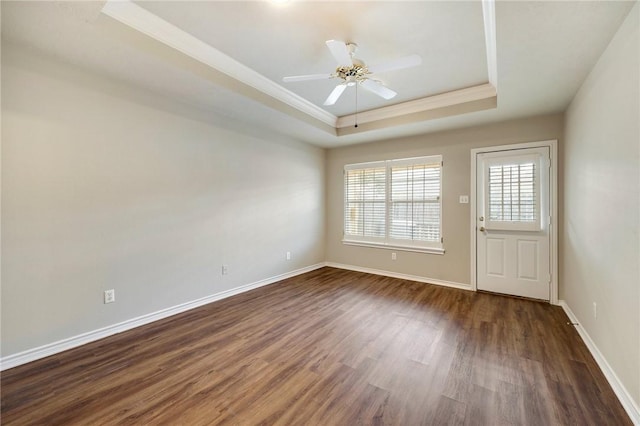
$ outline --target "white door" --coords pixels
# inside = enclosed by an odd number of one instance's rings
[[[476,175],[477,289],[482,290],[550,301],[550,234],[549,230],[550,216],[550,158],[549,147],[539,147],[476,154]]]

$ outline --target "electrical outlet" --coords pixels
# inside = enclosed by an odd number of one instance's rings
[[[291,260],[291,253],[292,252],[288,251],[286,253],[286,260]]]
[[[108,290],[104,291],[104,304],[112,303],[115,302],[115,290],[113,289]]]
[[[397,254],[394,252],[392,252],[391,255],[391,259],[395,261],[397,258]]]
[[[595,302],[593,302],[593,311],[594,319],[597,319],[597,303]]]
[[[228,266],[226,265],[222,265],[221,271],[222,275],[227,275],[228,273]]]

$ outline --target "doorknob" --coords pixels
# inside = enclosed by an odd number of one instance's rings
[[[485,230],[485,228],[484,227],[480,227],[479,230],[480,232],[484,232]]]

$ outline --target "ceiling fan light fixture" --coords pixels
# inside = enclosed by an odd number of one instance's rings
[[[354,81],[359,81],[365,79],[369,73],[369,72],[366,66],[354,64],[350,66],[340,66],[336,68],[335,76],[347,82]]]

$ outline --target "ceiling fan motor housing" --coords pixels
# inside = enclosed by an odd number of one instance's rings
[[[369,72],[366,66],[354,63],[354,65],[347,67],[341,66],[336,69],[336,76],[342,79],[348,83],[353,83],[360,82],[366,79]]]

